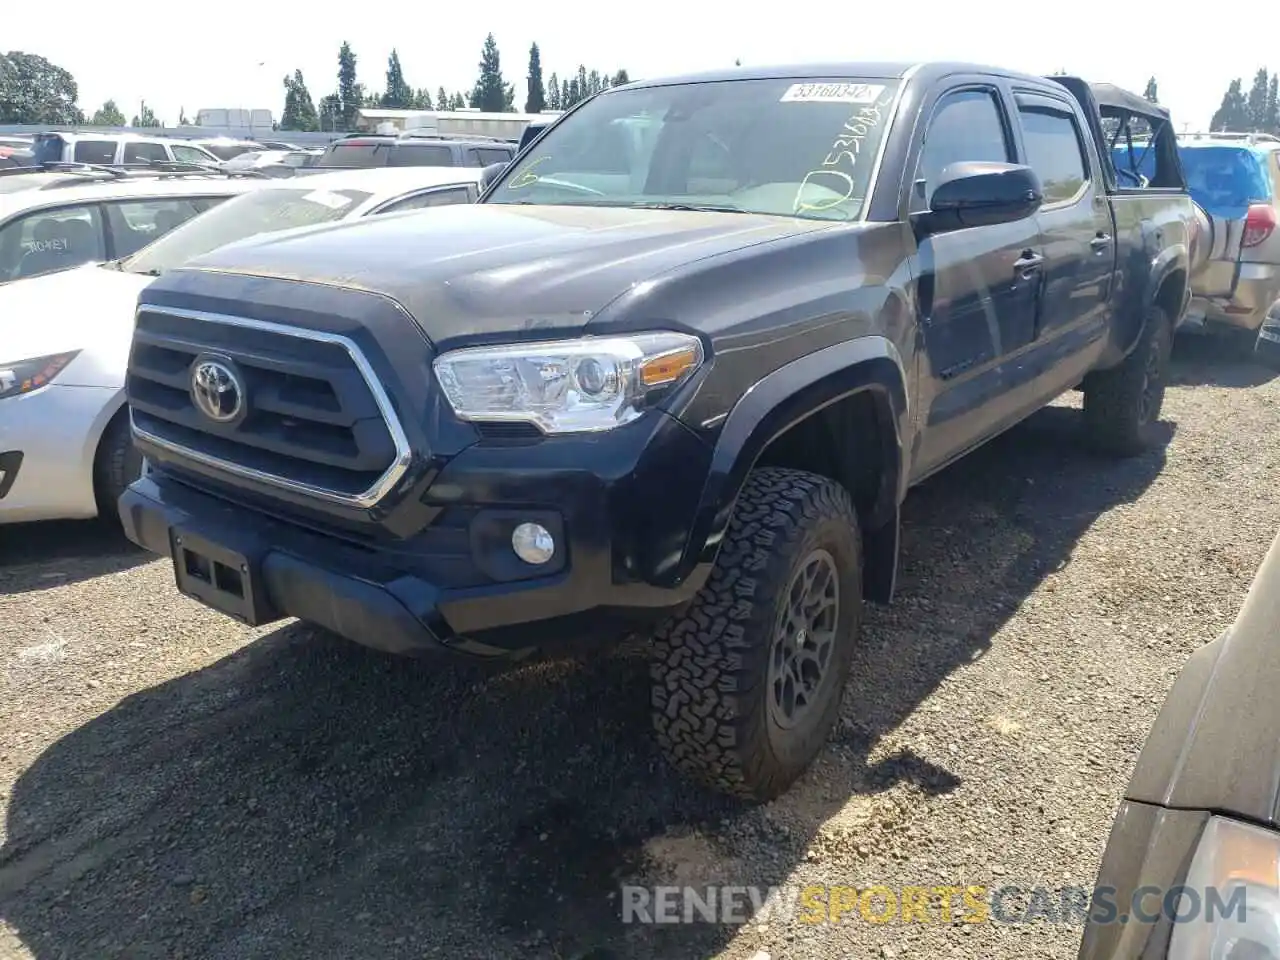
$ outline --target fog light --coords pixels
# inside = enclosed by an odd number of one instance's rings
[[[512,547],[518,557],[529,564],[544,564],[553,557],[555,550],[555,542],[550,532],[539,524],[525,522],[514,528],[512,535]]]

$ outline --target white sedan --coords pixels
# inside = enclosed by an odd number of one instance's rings
[[[209,210],[127,258],[20,281],[0,287],[0,449],[0,523],[63,518],[115,517],[115,500],[141,472],[142,463],[131,442],[123,388],[137,297],[153,277],[218,247],[259,234],[341,220],[473,201],[477,195],[481,169],[409,167],[350,170],[270,183]]]

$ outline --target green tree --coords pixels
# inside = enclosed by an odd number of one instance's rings
[[[539,113],[547,107],[546,91],[544,86],[539,48],[536,42],[530,47],[527,81],[527,95],[524,109],[526,113]]]
[[[461,110],[467,106],[466,97],[460,92],[455,92],[452,96],[449,107],[450,110]]]
[[[114,100],[107,100],[93,115],[89,123],[94,126],[121,127],[126,126],[126,119]]]
[[[583,94],[579,86],[578,80],[575,76],[568,84],[568,91],[566,97],[566,108],[574,106],[583,98]]]
[[[179,117],[177,122],[179,127],[191,125],[190,121],[185,114],[185,108],[180,107]]]
[[[548,82],[546,90],[547,107],[552,110],[561,110],[560,89],[559,82],[556,74],[552,73]]]
[[[1145,99],[1153,103],[1158,103],[1158,89],[1156,79],[1152,76],[1147,83],[1143,95]]]
[[[485,112],[510,112],[514,110],[514,89],[512,85],[505,83],[502,75],[499,51],[494,37],[491,32],[485,39],[479,66],[479,75],[471,95],[471,105]]]
[[[340,121],[341,110],[338,95],[334,93],[322,97],[317,105],[317,111],[319,128],[322,132],[326,130],[335,131]]]
[[[363,105],[363,92],[356,80],[357,59],[349,44],[343,41],[339,53],[338,86],[337,95],[339,106],[339,114],[337,120],[343,130],[354,129],[357,109]]]
[[[577,100],[585,99],[590,93],[588,82],[588,75],[585,66],[580,64],[577,75],[577,87],[578,93]]]
[[[1264,131],[1268,122],[1268,98],[1270,83],[1270,76],[1266,68],[1260,68],[1255,75],[1251,88],[1246,101],[1247,127],[1248,131]]]
[[[280,121],[280,128],[287,130],[305,132],[318,131],[320,127],[319,115],[300,70],[296,69],[292,77],[285,76],[283,83],[286,91],[285,102]]]
[[[16,124],[72,124],[82,122],[84,116],[77,105],[78,87],[72,75],[66,70],[37,55],[11,50],[8,54],[0,54],[0,122]]]
[[[740,58],[735,58],[734,64],[736,68],[741,66],[741,62]]]
[[[412,106],[414,94],[412,89],[405,80],[397,50],[393,48],[389,56],[386,74],[386,87],[381,99],[381,104],[384,108],[393,109],[406,109]]]
[[[165,126],[156,116],[150,107],[143,100],[140,104],[140,112],[132,118],[130,126],[136,128],[159,128]]]
[[[574,103],[569,83],[562,79],[560,94],[561,110],[568,110]]]
[[[624,69],[619,69],[614,76],[612,80],[612,86],[619,86],[630,82],[628,72]]]
[[[450,99],[448,94],[443,86],[438,89],[435,101],[435,109],[438,111],[446,111],[450,109]]]
[[[1246,130],[1248,126],[1248,117],[1247,102],[1243,92],[1241,79],[1237,78],[1231,81],[1219,107],[1211,119],[1210,128],[1213,132]]]

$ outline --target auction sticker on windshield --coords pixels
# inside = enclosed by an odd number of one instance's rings
[[[860,83],[800,83],[791,85],[780,99],[780,102],[808,102],[872,104],[876,102],[885,89],[883,85]]]
[[[339,210],[351,204],[351,199],[338,194],[327,191],[315,190],[304,195],[303,199],[320,204],[334,210]]]

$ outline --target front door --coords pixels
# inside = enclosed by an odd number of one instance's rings
[[[922,387],[924,424],[914,472],[926,473],[990,435],[1001,425],[991,422],[994,401],[1003,392],[1001,360],[1029,344],[1035,335],[1042,280],[1040,226],[1033,216],[1009,223],[969,228],[931,236],[921,241],[918,253],[920,324],[927,361]],[[925,134],[912,190],[912,212],[927,209],[928,198],[943,168],[959,161],[1014,161],[1009,122],[998,91],[981,85],[951,90],[938,99]]]

